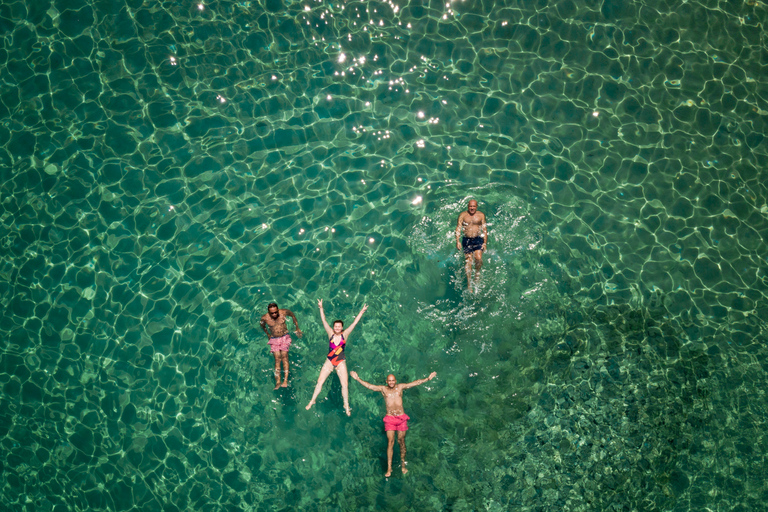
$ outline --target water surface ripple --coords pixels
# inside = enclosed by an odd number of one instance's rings
[[[96,510],[379,510],[762,511],[768,498],[767,431],[768,203],[768,126],[768,12],[761,1],[342,1],[264,1],[20,0],[0,4],[0,444],[0,509],[23,511]],[[349,342],[348,365],[366,380],[381,384],[390,371],[406,382],[438,371],[437,380],[407,392],[409,475],[386,478],[381,398],[352,382],[350,419],[343,414],[338,381],[332,376],[315,410],[304,411],[328,345],[314,304],[324,298],[330,318],[351,319],[365,301],[371,307]],[[257,322],[272,299],[296,312],[305,335],[291,346],[292,380],[289,389],[273,392],[272,358]],[[479,291],[468,294],[453,235],[456,218],[474,196],[489,219],[490,240]]]

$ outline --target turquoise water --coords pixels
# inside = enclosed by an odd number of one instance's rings
[[[571,1],[332,2],[119,2],[5,1],[0,6],[0,224],[0,445],[0,509],[21,511],[86,510],[761,511],[768,497],[766,461],[768,230],[766,123],[768,119],[768,14],[762,2]],[[394,475],[387,480],[382,398],[351,381],[351,419],[343,414],[338,378],[330,377],[315,409],[305,412],[328,344],[315,303],[324,298],[329,318],[351,320],[364,302],[370,308],[348,342],[348,366],[365,380],[380,384],[391,371],[404,383],[437,372],[437,379],[407,392],[409,475],[402,476],[396,447]],[[469,294],[452,235],[457,217],[472,196],[488,217],[490,241],[479,292]],[[306,336],[293,342],[291,387],[273,392],[273,360],[257,320],[273,300],[295,312]]]

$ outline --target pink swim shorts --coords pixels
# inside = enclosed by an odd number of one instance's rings
[[[268,343],[270,346],[272,354],[279,351],[287,352],[292,342],[290,334],[285,334],[284,336],[276,338],[270,338]]]
[[[411,418],[405,414],[396,416],[390,415],[386,415],[383,419],[385,426],[385,431],[407,431],[408,429],[407,421]]]

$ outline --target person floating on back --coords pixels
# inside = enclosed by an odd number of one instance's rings
[[[459,215],[455,234],[457,250],[462,250],[465,256],[465,268],[469,289],[471,292],[474,284],[476,289],[479,284],[480,271],[482,266],[482,254],[487,248],[488,239],[486,219],[485,215],[477,210],[478,202],[473,199],[469,201],[467,210]]]
[[[322,388],[323,384],[332,371],[336,370],[340,381],[345,412],[349,417],[351,414],[348,397],[348,379],[347,368],[345,360],[345,353],[346,345],[349,336],[361,318],[368,306],[364,305],[350,326],[346,329],[344,329],[342,320],[334,320],[332,329],[328,323],[325,316],[322,300],[318,300],[318,304],[323,325],[329,337],[329,351],[325,362],[321,369],[319,377],[312,397],[306,408],[308,411],[315,403],[315,401]]]
[[[275,302],[268,304],[268,313],[261,317],[260,324],[262,328],[269,338],[268,344],[275,358],[275,375],[276,385],[274,389],[276,390],[280,387],[287,387],[288,383],[289,367],[288,351],[292,341],[287,326],[286,321],[287,317],[291,317],[295,327],[295,331],[298,337],[302,337],[303,334],[299,327],[298,322],[294,314],[289,309],[279,309]],[[280,366],[282,361],[284,372],[284,378],[281,385],[280,372]]]
[[[387,413],[383,420],[388,441],[387,455],[388,461],[388,467],[385,477],[391,476],[395,431],[398,431],[398,441],[400,448],[401,466],[403,475],[407,473],[406,450],[405,439],[408,428],[407,422],[410,418],[404,413],[402,398],[402,391],[406,389],[420,385],[431,380],[436,376],[436,372],[432,372],[429,377],[404,384],[398,384],[394,375],[388,375],[386,386],[379,386],[373,385],[359,378],[357,372],[353,371],[349,374],[361,384],[371,390],[381,392],[384,397]]]

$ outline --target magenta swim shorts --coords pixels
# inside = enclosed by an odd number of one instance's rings
[[[287,334],[283,336],[276,338],[270,338],[268,343],[270,346],[272,354],[279,351],[287,352],[292,342],[290,335],[291,334]]]
[[[385,426],[385,431],[407,431],[408,429],[407,421],[411,418],[405,414],[395,416],[391,415],[386,415],[383,419]]]

